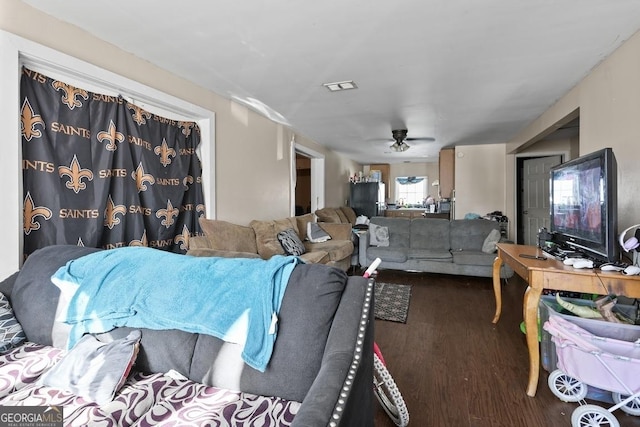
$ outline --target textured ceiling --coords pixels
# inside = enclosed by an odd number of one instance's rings
[[[274,119],[288,124],[297,132],[360,163],[435,161],[442,146],[506,142],[566,93],[640,27],[640,0],[516,0],[452,1],[438,0],[350,1],[251,0],[231,1],[211,0],[118,0],[102,1],[70,0],[23,0],[28,4],[81,28],[133,54],[222,95],[243,102]],[[402,154],[389,151],[392,129],[407,128],[409,138],[435,138],[408,142],[411,148]],[[321,84],[353,79],[358,89],[331,93]]]

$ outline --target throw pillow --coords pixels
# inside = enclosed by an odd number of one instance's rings
[[[251,227],[238,225],[226,221],[207,219],[201,216],[199,223],[208,242],[208,247],[215,249],[239,252],[244,252],[257,253],[256,235],[254,231]]]
[[[340,218],[336,212],[336,208],[321,208],[323,209],[316,210],[315,213],[318,222],[339,223],[341,222]]]
[[[26,340],[26,336],[20,324],[15,317],[12,309],[8,300],[4,294],[0,293],[0,353],[3,353],[19,345]]]
[[[385,247],[389,246],[389,236],[388,227],[384,226],[380,226],[372,223],[371,222],[369,226],[370,240],[370,245],[375,246],[381,246]]]
[[[340,209],[343,212],[347,219],[350,224],[355,224],[356,218],[357,216],[355,212],[351,207],[345,206],[341,206]]]
[[[262,259],[269,259],[275,255],[284,255],[285,253],[280,243],[277,238],[277,233],[285,230],[289,228],[296,230],[297,226],[295,218],[284,218],[286,219],[272,220],[254,220],[250,222],[249,226],[254,229],[257,247],[257,251]]]
[[[79,285],[70,281],[64,281],[52,276],[51,279],[52,283],[60,289],[60,294],[51,332],[52,346],[59,348],[67,348],[68,340],[72,326],[64,322],[66,318],[69,305],[75,293],[79,287]]]
[[[310,222],[314,222],[315,220],[314,214],[309,213],[304,215],[298,216],[295,217],[298,232],[301,240],[308,240],[306,233],[307,229],[307,224]]]
[[[500,231],[497,229],[493,229],[485,239],[482,247],[482,251],[486,253],[493,253],[497,251],[496,245],[499,241],[501,237]]]
[[[325,242],[331,239],[331,236],[322,229],[317,223],[313,222],[309,222],[307,225],[307,239],[313,243],[318,243]]]
[[[305,253],[305,248],[303,243],[300,239],[294,229],[289,228],[283,231],[280,231],[277,235],[278,240],[282,246],[284,253],[288,255],[299,256]]]
[[[141,332],[138,330],[134,330],[126,337],[107,343],[99,341],[94,335],[85,335],[78,342],[58,363],[41,377],[38,384],[71,392],[102,405],[112,401],[116,393],[124,383],[137,357]]]
[[[347,217],[342,210],[338,208],[339,209],[335,209],[335,211],[340,220],[340,223],[349,223],[349,221]]]

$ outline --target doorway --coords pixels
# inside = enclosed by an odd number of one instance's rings
[[[579,109],[576,109],[557,123],[555,127],[542,133],[542,137],[533,144],[528,146],[527,151],[517,155],[516,160],[516,213],[517,217],[516,244],[537,245],[537,233],[541,227],[550,228],[550,191],[549,186],[550,170],[553,166],[574,158],[579,152],[579,138],[580,120]]]
[[[300,153],[296,152],[296,175],[295,198],[295,215],[297,216],[312,212],[311,211],[311,159],[308,157]]]
[[[549,180],[551,167],[562,163],[562,155],[554,155],[538,157],[517,157],[517,173],[518,215],[517,222],[518,226],[517,239],[517,244],[532,245],[537,245],[537,235],[540,228],[549,228],[550,214],[550,199]]]
[[[292,171],[291,182],[291,210],[293,215],[299,210],[298,206],[302,207],[305,213],[311,212],[312,213],[324,206],[324,202],[325,158],[323,154],[293,142],[293,152],[296,154],[291,156],[291,163]],[[299,160],[301,166],[300,175],[298,172],[298,164]]]

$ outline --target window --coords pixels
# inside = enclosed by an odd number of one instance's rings
[[[408,206],[422,207],[426,198],[429,196],[427,189],[428,189],[428,177],[423,176],[421,177],[397,177],[395,181],[395,186],[396,202],[398,206]]]

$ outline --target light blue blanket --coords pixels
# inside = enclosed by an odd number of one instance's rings
[[[290,275],[298,261],[296,257],[275,256],[268,260],[185,256],[145,247],[125,247],[93,253],[69,262],[52,276],[52,280],[77,287],[68,308],[65,321],[72,326],[69,349],[86,333],[99,333],[123,326],[154,329],[176,329],[212,335],[227,341],[244,343],[243,358],[246,363],[263,372],[269,362],[276,337],[275,323]]]

